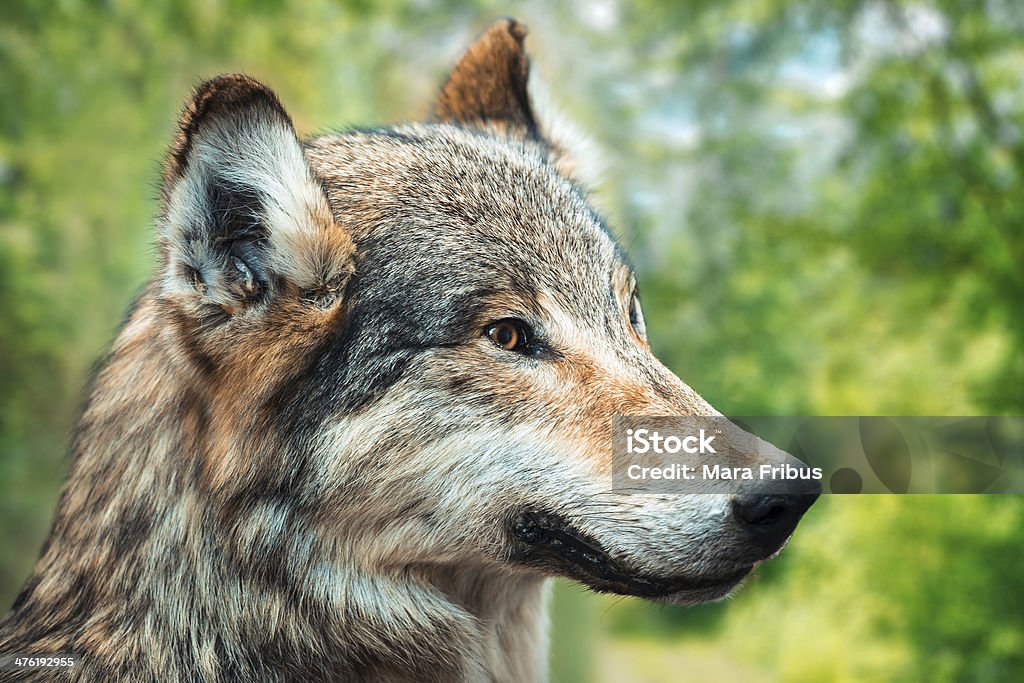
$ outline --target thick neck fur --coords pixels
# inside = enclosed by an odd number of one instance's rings
[[[251,430],[254,424],[236,409],[226,413],[210,405],[213,396],[189,351],[173,338],[166,311],[147,295],[141,299],[96,379],[73,441],[71,469],[51,533],[31,578],[0,628],[0,652],[39,655],[71,654],[79,659],[74,669],[60,671],[67,680],[344,681],[530,681],[546,679],[546,581],[534,575],[511,573],[496,566],[464,567],[413,565],[387,571],[359,565],[356,550],[325,537],[324,520],[316,518],[316,500],[295,500],[281,478],[256,466],[238,469],[228,484],[210,479],[219,458],[258,457],[249,444],[223,445],[240,425]],[[0,680],[54,680],[55,670],[0,671]]]

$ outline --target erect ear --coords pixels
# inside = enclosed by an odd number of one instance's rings
[[[565,176],[589,184],[599,172],[600,163],[595,150],[588,139],[566,121],[556,116],[551,107],[539,112],[535,109],[529,86],[530,65],[524,47],[527,31],[525,26],[513,19],[504,19],[494,24],[468,48],[447,79],[435,104],[433,114],[434,120],[470,127],[474,127],[532,139],[544,145],[550,162]]]
[[[272,90],[244,75],[219,76],[199,86],[185,108],[165,166],[163,191],[164,209],[160,231],[166,271],[163,283],[168,294],[190,297],[197,303],[216,304],[231,314],[277,296],[299,297],[311,303],[328,306],[339,296],[353,270],[354,246],[348,233],[334,221],[322,187],[307,164],[290,119]]]
[[[525,26],[512,19],[505,19],[494,24],[475,42],[471,45],[452,71],[442,89],[434,109],[434,116],[437,120],[468,125],[494,125],[538,137],[538,132],[528,93],[529,62],[522,44],[527,32]]]

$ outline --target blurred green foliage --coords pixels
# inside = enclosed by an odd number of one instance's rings
[[[923,2],[723,0],[564,3],[418,2],[70,0],[48,3],[9,0],[0,7],[0,602],[8,605],[38,552],[57,497],[67,433],[91,364],[113,336],[122,311],[150,273],[159,162],[188,87],[217,71],[245,70],[277,88],[302,131],[420,118],[447,69],[476,31],[501,14],[515,14],[531,27],[529,47],[553,101],[596,139],[608,166],[597,194],[637,264],[654,348],[676,372],[727,414],[1021,414],[1024,409],[1024,39],[1024,7],[1013,0]],[[681,609],[591,595],[560,583],[554,605],[553,680],[562,682],[599,680],[898,681],[1017,681],[1024,668],[1024,503],[1019,497],[859,497],[825,499],[810,513],[789,549],[729,604]]]

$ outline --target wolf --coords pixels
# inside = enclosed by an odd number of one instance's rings
[[[223,75],[200,85],[185,106],[164,166],[158,225],[159,261],[93,379],[70,448],[70,472],[38,563],[0,628],[3,681],[545,681],[549,578],[569,577],[593,589],[683,605],[723,598],[784,544],[817,494],[634,495],[610,486],[612,415],[719,415],[711,406],[656,359],[649,344],[634,272],[588,195],[579,159],[539,118],[530,97],[523,25],[504,19],[491,27],[464,53],[441,90],[429,122],[300,138],[273,91],[245,75]],[[62,657],[74,664],[47,668],[12,664],[13,657]]]

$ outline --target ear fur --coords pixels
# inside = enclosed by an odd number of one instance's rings
[[[600,166],[593,144],[574,127],[557,114],[544,97],[539,111],[534,107],[538,84],[530,79],[530,65],[524,46],[527,28],[510,17],[495,23],[467,49],[452,71],[441,90],[433,111],[434,120],[533,139],[545,146],[550,162],[566,177],[587,184],[595,180]]]
[[[166,265],[165,286],[169,293],[200,298],[203,303],[217,304],[230,313],[280,294],[295,294],[322,304],[329,304],[343,288],[353,269],[353,244],[347,232],[334,221],[321,186],[307,164],[290,119],[272,90],[243,74],[216,77],[199,86],[184,110],[165,166],[163,192],[164,206],[161,235]]]
[[[438,120],[467,125],[495,125],[537,137],[538,131],[528,95],[529,62],[522,44],[526,35],[526,27],[513,19],[505,19],[494,24],[470,46],[452,71],[442,89],[434,108],[434,117]]]

